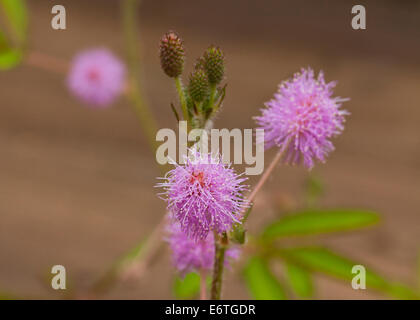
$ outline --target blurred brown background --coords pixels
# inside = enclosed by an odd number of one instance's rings
[[[327,80],[340,80],[335,94],[352,99],[345,106],[352,114],[343,135],[335,141],[337,148],[326,165],[320,165],[314,170],[324,181],[327,192],[321,203],[325,207],[361,207],[379,211],[384,219],[380,226],[360,232],[329,236],[321,239],[328,246],[380,271],[390,278],[416,285],[416,261],[419,250],[420,216],[420,129],[420,1],[356,1],[367,8],[367,31],[354,31],[351,27],[351,8],[355,1],[237,0],[193,1],[143,0],[140,15],[143,75],[148,100],[162,127],[173,127],[175,123],[169,105],[176,97],[172,81],[161,72],[157,55],[158,40],[166,30],[175,29],[184,37],[188,56],[187,69],[210,43],[220,45],[226,53],[228,94],[216,124],[220,128],[253,128],[252,118],[275,91],[278,83],[302,67],[311,66],[325,71]],[[65,265],[70,283],[79,288],[85,288],[119,256],[145,236],[160,219],[164,211],[164,203],[158,199],[153,185],[159,172],[129,103],[122,97],[112,109],[93,110],[79,104],[66,90],[63,76],[24,65],[12,71],[0,73],[0,290],[42,297],[54,297],[55,292],[41,280],[55,264]],[[124,52],[118,0],[63,0],[58,2],[67,8],[67,31],[55,31],[50,28],[52,0],[29,0],[30,20],[30,48],[67,61],[81,49],[99,46],[108,47],[122,57]],[[306,174],[303,169],[281,167],[258,198],[250,223],[254,230],[277,215],[278,199],[299,199]],[[166,251],[145,278],[136,283],[119,285],[106,298],[170,298],[173,273]],[[317,298],[383,298],[373,291],[352,291],[350,284],[317,276]],[[248,298],[239,276],[231,272],[226,275],[225,298]],[[267,152],[266,163],[273,154]]]

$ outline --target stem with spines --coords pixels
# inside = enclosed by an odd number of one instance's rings
[[[225,252],[227,248],[227,235],[223,234],[221,240],[215,231],[214,235],[215,247],[215,255],[213,271],[213,275],[211,293],[211,300],[220,300],[221,296],[222,285],[224,266]]]

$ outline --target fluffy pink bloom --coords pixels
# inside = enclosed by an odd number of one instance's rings
[[[123,63],[109,51],[105,49],[93,49],[78,54],[73,60],[67,83],[70,90],[73,94],[83,101],[93,106],[100,107],[104,107],[108,106],[122,93],[125,82],[125,67]]]
[[[327,154],[334,149],[331,138],[340,134],[344,128],[345,116],[349,112],[340,109],[342,102],[349,100],[336,97],[332,97],[335,82],[326,83],[322,71],[315,79],[313,70],[309,68],[294,75],[293,79],[281,83],[277,92],[272,100],[265,104],[266,108],[262,109],[262,115],[256,118],[257,124],[265,131],[265,147],[278,146],[284,153],[284,163],[297,164],[302,161],[307,168],[313,168],[315,159],[325,162]]]
[[[175,164],[175,168],[167,173],[164,183],[159,183],[158,186],[165,188],[165,199],[168,204],[167,208],[181,224],[181,228],[189,237],[197,239],[205,239],[210,230],[214,230],[220,234],[231,230],[233,223],[240,223],[240,213],[247,204],[243,198],[241,193],[248,188],[241,183],[247,179],[240,176],[228,165],[223,164],[220,157],[212,158],[210,154],[204,155],[197,152],[193,152],[193,156],[186,159],[186,165],[179,165]]]
[[[168,235],[166,239],[170,246],[172,253],[172,260],[174,265],[182,277],[183,276],[190,272],[199,272],[202,270],[209,271],[213,269],[215,250],[214,237],[213,233],[209,233],[207,237],[196,241],[188,237],[182,230],[178,221],[172,219],[169,222],[167,229]],[[238,259],[240,254],[240,250],[236,245],[227,249],[225,255],[225,264],[227,267],[232,259]]]

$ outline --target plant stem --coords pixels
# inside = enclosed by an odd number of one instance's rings
[[[189,122],[189,116],[186,101],[184,89],[181,81],[180,77],[176,77],[175,79],[175,83],[176,87],[179,97],[183,114],[183,118],[184,120]]]
[[[123,26],[125,38],[125,44],[127,52],[127,62],[129,73],[129,87],[128,94],[133,104],[137,116],[144,131],[150,147],[154,153],[158,145],[157,144],[156,139],[157,125],[154,117],[144,100],[144,96],[141,89],[140,70],[140,55],[138,31],[138,27],[137,23],[138,19],[138,8],[141,0],[124,0],[122,3]]]
[[[55,73],[65,75],[67,74],[69,68],[69,64],[67,61],[54,57],[45,54],[41,52],[32,51],[28,52],[23,62],[29,66]]]
[[[200,272],[200,300],[207,300],[207,280],[206,282],[207,275],[206,271],[202,269]]]
[[[268,178],[271,174],[277,164],[280,160],[286,148],[279,150],[276,155],[273,159],[269,166],[263,174],[255,187],[248,197],[247,200],[251,203],[254,199],[259,190],[261,189]]]
[[[281,159],[284,153],[287,148],[287,146],[284,148],[279,150],[276,155],[273,159],[269,166],[265,171],[261,177],[257,184],[249,195],[247,199],[248,203],[251,204],[249,208],[244,210],[245,212],[244,216],[241,223],[245,223],[248,218],[253,206],[253,201],[255,198],[260,189],[261,189],[276,166]]]
[[[140,0],[124,0],[121,4],[126,49],[127,53],[128,77],[128,88],[127,93],[133,104],[137,116],[143,129],[152,152],[155,152],[158,146],[156,139],[157,124],[151,112],[143,98],[140,73],[140,52],[138,44],[138,27],[137,23],[138,19],[137,13],[139,8]],[[114,284],[117,279],[133,276],[137,278],[141,277],[161,244],[160,238],[165,220],[163,216],[160,222],[152,231],[145,243],[141,254],[136,260],[114,272],[108,272],[94,284],[93,290],[97,292],[99,291],[103,292],[107,290]]]
[[[147,239],[143,243],[137,256],[126,262],[120,263],[118,265],[114,265],[108,270],[98,279],[93,284],[90,290],[91,294],[99,295],[107,292],[115,285],[117,281],[137,281],[144,275],[158,251],[162,243],[161,238],[166,220],[164,216],[152,231]]]
[[[159,248],[162,243],[162,235],[165,225],[166,221],[165,216],[159,221],[157,226],[153,229],[151,234],[147,239],[142,249],[142,253],[136,261],[131,262],[129,266],[124,270],[122,272],[122,278],[129,279],[138,279],[142,277],[156,254]]]
[[[220,300],[221,295],[222,283],[224,264],[225,253],[227,246],[227,238],[225,234],[220,242],[216,231],[214,236],[215,242],[215,255],[213,271],[213,275],[211,293],[211,299],[216,300]],[[283,154],[287,147],[286,148],[280,149],[272,161],[267,169],[263,174],[258,182],[256,186],[249,196],[247,200],[251,203],[254,199],[259,190],[260,190],[271,174],[275,167],[282,157]],[[248,216],[249,212],[248,212],[245,219],[243,221],[244,223]]]
[[[224,264],[225,253],[227,245],[225,243],[220,242],[216,231],[214,236],[215,242],[215,255],[213,271],[213,275],[211,293],[211,300],[220,300],[221,294],[223,276]],[[222,239],[223,242],[226,240]],[[226,235],[223,236],[226,237]]]
[[[144,96],[141,89],[140,70],[140,51],[138,46],[137,23],[137,10],[141,0],[123,0],[122,5],[123,26],[125,37],[125,41],[127,49],[127,63],[129,71],[128,78],[128,82],[126,86],[126,93],[133,103],[134,109],[142,127],[152,151],[154,152],[158,146],[155,137],[156,132],[158,127],[154,117],[144,100]],[[104,277],[100,278],[94,285],[92,289],[93,293],[105,292],[113,285],[118,278],[133,274],[138,278],[142,276],[162,243],[160,239],[165,220],[163,216],[160,222],[151,233],[150,237],[146,240],[142,254],[137,260],[128,266],[125,266],[120,270],[106,272]],[[67,74],[69,66],[67,61],[52,57],[39,52],[30,52],[25,60],[27,65],[48,71],[61,74]]]

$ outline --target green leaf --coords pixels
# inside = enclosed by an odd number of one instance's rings
[[[15,295],[5,292],[1,292],[0,290],[0,300],[18,300],[18,299]]]
[[[12,47],[10,42],[6,35],[0,30],[0,70],[7,70],[12,68],[16,66],[21,62],[22,58],[22,52],[21,48],[16,48]],[[5,0],[0,0],[0,1],[4,1]]]
[[[18,65],[22,59],[22,51],[18,49],[8,48],[5,50],[0,51],[0,70],[7,70],[12,68]]]
[[[267,240],[271,240],[278,237],[290,236],[309,235],[332,232],[352,230],[372,225],[378,222],[379,218],[377,214],[371,211],[361,210],[334,209],[336,210],[309,210],[286,216],[280,219],[267,227],[263,233],[263,237]]]
[[[199,292],[200,288],[200,277],[197,273],[191,272],[186,275],[183,279],[178,276],[176,276],[174,283],[173,289],[175,297],[178,299],[191,299],[197,296]]]
[[[286,299],[286,295],[283,288],[277,279],[272,273],[269,268],[266,261],[259,257],[252,257],[248,262],[244,269],[244,273],[243,274],[246,281],[248,287],[253,297],[258,300],[282,300]]]
[[[304,248],[282,249],[277,251],[278,254],[289,263],[292,263],[312,271],[321,272],[337,278],[349,281],[349,286],[351,286],[351,281],[356,274],[352,272],[353,267],[360,264],[338,255],[325,248],[317,247],[302,247]],[[402,284],[388,281],[376,273],[366,268],[366,287],[378,290],[397,298],[406,299],[415,299],[419,297],[412,289]]]
[[[5,14],[8,19],[11,31],[21,45],[25,41],[27,28],[27,12],[25,2],[24,0],[0,0],[0,4]]]
[[[293,290],[299,298],[311,298],[313,295],[313,284],[311,274],[305,269],[297,265],[291,263],[287,263],[287,276],[290,284]]]

